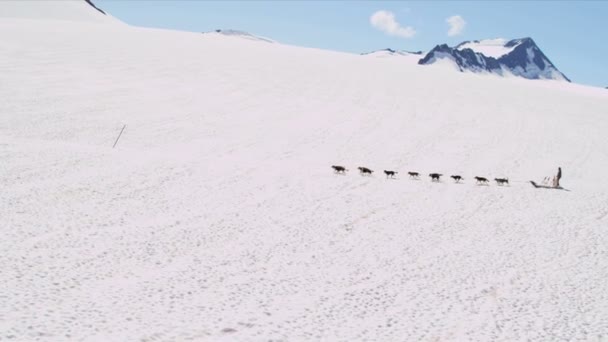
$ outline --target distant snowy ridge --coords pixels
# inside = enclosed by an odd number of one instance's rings
[[[386,49],[377,50],[369,52],[361,53],[361,55],[385,56],[393,56],[391,55],[400,56],[407,56],[416,55],[420,56],[424,53],[422,51],[418,51],[414,52],[402,50],[395,50],[390,48],[386,48]]]
[[[466,41],[454,47],[450,47],[446,44],[437,45],[422,59],[417,63],[424,65],[450,61],[459,71],[486,72],[503,76],[512,75],[530,79],[546,79],[570,81],[546,56],[531,38],[524,38],[520,39],[514,39],[507,42],[503,39],[497,39],[477,41]]]
[[[410,64],[416,65],[420,59],[424,55],[425,54],[421,51],[414,52],[402,50],[397,50],[386,48],[387,49],[378,50],[359,54],[367,58],[392,59],[397,62],[404,62]]]
[[[276,41],[265,37],[254,35],[248,32],[238,30],[228,29],[218,29],[211,32],[202,32],[205,34],[218,34],[235,37],[247,39],[256,41],[260,41],[270,43],[277,43]]]

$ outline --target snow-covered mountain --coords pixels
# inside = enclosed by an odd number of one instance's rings
[[[449,63],[461,71],[486,72],[501,75],[512,75],[530,79],[545,79],[571,81],[556,68],[531,38],[507,40],[501,39],[495,39],[476,41],[466,41],[454,47],[450,47],[446,44],[438,45],[419,61],[419,64],[426,65],[440,62],[444,64]]]
[[[608,337],[608,184],[600,179],[608,168],[608,91],[565,82],[532,82],[518,78],[483,77],[404,62],[402,58],[371,59],[361,55],[237,39],[230,36],[134,27],[112,21],[96,22],[105,16],[83,1],[0,1],[0,14],[13,13],[12,17],[0,17],[0,190],[0,340],[7,341],[605,341]],[[537,190],[527,182],[555,174],[559,165],[563,169],[562,190]],[[476,186],[473,176],[508,177],[511,186]],[[330,164],[345,165],[350,171],[343,175],[333,173]],[[358,165],[376,170],[370,177],[357,174]],[[444,173],[441,182],[431,182],[428,173]],[[398,171],[396,179],[386,179],[384,169]],[[409,179],[406,171],[420,171],[421,179]],[[455,184],[448,176],[461,174],[465,181]],[[31,4],[55,8],[45,14]]]

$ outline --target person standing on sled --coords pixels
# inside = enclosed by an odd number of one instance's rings
[[[562,189],[559,183],[562,176],[562,172],[561,167],[558,167],[558,171],[557,175],[551,178],[550,176],[543,179],[542,185],[540,185],[533,181],[529,182],[536,188],[547,188]]]
[[[558,167],[558,172],[556,176],[554,177],[553,182],[553,186],[556,188],[560,187],[560,186],[559,182],[562,176],[562,172],[561,167]]]

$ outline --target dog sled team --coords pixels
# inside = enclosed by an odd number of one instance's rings
[[[541,185],[536,184],[534,181],[530,181],[533,186],[537,188],[541,187],[550,188],[561,188],[559,182],[562,176],[562,170],[559,166],[557,175],[550,177],[545,177]],[[474,176],[477,185],[489,185],[490,181],[487,177]],[[371,176],[374,171],[366,167],[358,167],[359,173],[364,176]],[[344,174],[349,170],[343,166],[337,165],[331,166],[335,173]],[[499,186],[510,185],[508,178],[494,178],[494,180]],[[439,182],[443,174],[437,173],[430,173],[428,176],[430,177],[432,182]],[[391,170],[383,170],[383,171],[387,178],[395,178],[395,175],[399,172]],[[455,183],[460,183],[464,178],[460,175],[453,175],[449,176],[454,180]],[[419,172],[409,171],[408,174],[410,178],[419,179],[420,175]]]

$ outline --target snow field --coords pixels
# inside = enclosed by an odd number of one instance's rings
[[[1,247],[0,338],[19,341],[196,340],[204,341],[321,340],[333,341],[374,340],[475,341],[564,340],[606,341],[608,334],[608,251],[608,196],[600,174],[608,168],[607,99],[604,89],[466,74],[383,59],[208,35],[108,25],[1,19],[0,32],[15,32],[0,43],[2,79],[0,83],[0,179]],[[564,168],[563,186],[572,191],[541,191],[521,182],[553,174],[557,166]],[[473,175],[508,176],[514,183],[509,187],[471,185]],[[428,172],[464,175],[465,184],[429,183]],[[372,178],[355,175],[357,165],[377,170]],[[347,165],[351,172],[345,176],[332,173],[331,164]],[[381,169],[399,170],[397,180],[386,180]],[[407,180],[407,170],[421,171],[421,181]],[[111,147],[123,124],[128,125],[115,150]]]

